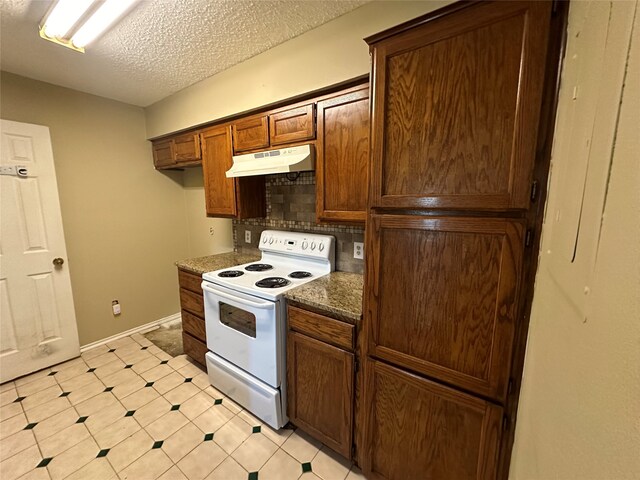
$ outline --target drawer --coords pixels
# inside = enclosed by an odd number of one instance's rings
[[[187,333],[183,332],[183,346],[185,354],[187,355],[200,364],[206,369],[205,355],[208,351],[205,343],[193,337]]]
[[[178,271],[179,281],[179,287],[189,290],[198,294],[202,295],[202,290],[201,285],[202,281],[202,277],[198,275],[179,269]]]
[[[186,310],[204,319],[204,313],[203,296],[192,292],[183,288],[180,288],[180,300],[182,309]]]
[[[269,115],[269,126],[270,142],[272,146],[296,142],[313,139],[315,136],[315,121],[313,113],[313,103],[308,105],[286,110]]]
[[[292,306],[288,306],[288,319],[289,329],[299,332],[321,341],[352,351],[354,350],[354,326],[337,320]]]
[[[206,343],[206,332],[205,323],[204,319],[198,317],[184,310],[181,313],[182,317],[182,321],[183,331],[187,332],[196,338]]]

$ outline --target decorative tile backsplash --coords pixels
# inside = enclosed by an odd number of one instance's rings
[[[258,242],[262,231],[267,229],[306,232],[333,235],[336,239],[336,269],[342,271],[364,273],[364,264],[363,260],[353,258],[353,242],[364,242],[364,231],[362,227],[334,225],[320,225],[315,223],[315,172],[301,172],[294,180],[289,180],[288,175],[293,179],[295,174],[266,175],[266,202],[267,214],[265,218],[241,220],[233,220],[233,238],[235,251],[242,253],[255,253],[258,247]],[[251,231],[251,243],[244,243],[246,229]]]

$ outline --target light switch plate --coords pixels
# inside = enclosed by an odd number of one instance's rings
[[[251,231],[249,230],[245,230],[245,243],[251,243]]]
[[[354,258],[357,259],[363,259],[364,257],[364,249],[363,242],[354,242]]]

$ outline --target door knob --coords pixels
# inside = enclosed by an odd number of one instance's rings
[[[55,258],[54,258],[52,263],[53,263],[54,266],[58,267],[63,265],[64,263],[64,259],[59,257]]]

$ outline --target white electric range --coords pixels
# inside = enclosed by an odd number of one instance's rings
[[[283,427],[288,421],[286,414],[286,316],[284,292],[334,271],[335,241],[333,236],[267,230],[262,232],[259,244],[262,255],[260,261],[202,274],[208,352],[206,358],[208,374],[211,384],[276,429]]]

